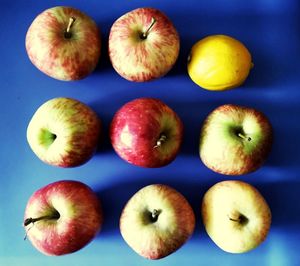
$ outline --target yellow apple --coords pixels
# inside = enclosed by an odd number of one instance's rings
[[[203,223],[208,234],[215,244],[225,251],[232,253],[243,253],[251,250],[255,248],[264,241],[269,231],[271,223],[271,212],[267,203],[258,190],[251,185],[242,181],[232,180],[220,182],[211,187],[205,194],[202,203],[202,213]]]

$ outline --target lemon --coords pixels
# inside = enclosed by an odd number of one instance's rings
[[[239,41],[231,37],[224,35],[211,35],[199,41],[193,45],[188,60],[188,73],[190,77],[196,84],[205,89],[217,91],[226,90],[240,86],[246,79],[253,65],[251,59],[251,55],[247,48]]]

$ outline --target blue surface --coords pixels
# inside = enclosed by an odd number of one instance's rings
[[[299,243],[300,239],[300,206],[299,202],[300,184],[299,174],[300,166],[300,128],[299,124],[300,108],[300,67],[300,21],[298,0],[239,0],[223,1],[219,0],[151,1],[99,1],[95,0],[83,1],[13,1],[1,0],[0,33],[1,70],[0,74],[1,132],[0,237],[0,265],[140,265],[221,265],[253,265],[292,266],[300,265]],[[204,166],[198,157],[198,137],[202,121],[212,109],[223,103],[242,104],[257,108],[267,115],[274,127],[275,139],[272,151],[265,165],[254,173],[236,178],[253,184],[261,191],[270,205],[273,215],[273,221],[270,233],[266,241],[256,249],[246,254],[234,255],[223,252],[208,237],[201,222],[199,209],[203,194],[211,185],[228,177],[214,173]],[[84,182],[93,188],[102,200],[105,214],[105,220],[102,232],[88,246],[74,254],[58,257],[47,257],[35,250],[29,241],[23,241],[24,231],[22,227],[24,209],[28,199],[35,190],[47,184],[62,179],[72,179]],[[76,82],[63,82],[52,79],[37,70],[28,59],[24,43],[26,31],[36,15],[47,8],[62,4],[76,7],[93,17],[102,31],[103,53],[98,67],[94,73],[84,80]],[[168,184],[182,192],[192,204],[197,218],[197,225],[193,236],[179,251],[160,261],[150,261],[136,255],[124,242],[119,232],[118,223],[122,208],[131,195],[144,185],[158,182]],[[114,20],[127,11],[142,6],[151,6],[163,10],[174,23],[181,37],[181,49],[179,58],[173,70],[162,79],[148,83],[134,83],[124,80],[113,70],[107,55],[107,41],[109,30]],[[104,125],[104,141],[97,154],[85,165],[72,169],[61,169],[44,164],[34,155],[26,141],[26,131],[27,125],[37,107],[47,100],[59,96],[73,97],[91,106],[100,116]],[[185,137],[181,152],[173,163],[161,169],[144,169],[127,164],[117,157],[108,140],[108,126],[116,110],[127,101],[142,96],[159,97],[177,112],[185,124]],[[186,58],[193,43],[209,34],[228,34],[244,42],[251,52],[255,66],[245,84],[239,88],[225,92],[210,92],[197,87],[189,78],[186,71]]]

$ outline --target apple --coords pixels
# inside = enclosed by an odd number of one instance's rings
[[[30,60],[38,69],[53,78],[66,81],[82,79],[91,73],[95,68],[98,62],[100,56],[101,44],[100,34],[96,23],[88,16],[75,8],[62,6],[57,6],[48,9],[39,14],[34,20],[27,31],[26,38],[26,49]]]
[[[258,110],[248,107],[231,104],[226,104],[218,107],[209,114],[203,124],[200,136],[200,143],[199,148],[200,158],[207,167],[216,172],[227,175],[240,175],[249,173],[258,169],[265,161],[270,151],[272,144],[272,128],[270,123],[266,116]]]
[[[146,7],[133,10],[125,14],[115,21],[111,28],[109,36],[109,48],[108,46],[109,55],[113,68],[124,78],[130,81],[143,82],[159,78],[165,75],[172,67],[175,63],[179,54],[180,44],[179,36],[174,26],[168,17],[159,10]]]
[[[248,183],[236,180],[229,180],[220,182],[212,186],[204,195],[202,203],[202,218],[206,231],[215,244],[225,251],[232,253],[243,253],[252,250],[262,243],[267,238],[271,223],[271,211],[266,201],[257,189]]]
[[[101,205],[95,193],[86,185],[77,181],[64,180],[49,184],[33,193],[28,202],[25,210],[24,225],[26,232],[26,236],[37,250],[47,255],[53,255],[57,256],[72,253],[86,246],[96,235],[100,231],[103,221],[103,217]]]
[[[160,100],[153,98],[138,98],[127,103],[118,110],[114,116],[110,126],[110,137],[112,145],[117,154],[123,159],[128,162],[135,165],[145,167],[161,167],[166,165],[173,161],[178,153],[183,139],[183,125],[179,117],[173,110]]]
[[[29,123],[27,130],[27,139],[30,146],[34,153],[43,161],[51,165],[62,167],[73,167],[81,165],[88,161],[93,155],[97,148],[101,129],[101,123],[96,113],[86,105],[75,99],[61,97],[49,100],[40,106],[34,114]]]
[[[132,196],[123,209],[120,219],[120,231],[122,236],[127,243],[135,252],[144,257],[150,259],[160,259],[169,255],[179,249],[190,237],[193,233],[195,225],[195,218],[194,213],[190,205],[183,195],[178,192],[174,189],[166,185],[158,184],[152,184],[140,189],[137,193]]]

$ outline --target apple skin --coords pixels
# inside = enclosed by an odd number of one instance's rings
[[[91,73],[95,68],[100,57],[101,43],[100,33],[96,24],[90,17],[75,8],[62,6],[57,6],[48,9],[39,14],[34,20],[27,31],[25,45],[30,60],[39,70],[53,78],[66,81],[82,79]],[[65,35],[71,18],[76,18],[71,27],[69,36]]]
[[[225,251],[232,253],[242,253],[247,252],[255,248],[263,242],[267,236],[271,225],[271,211],[266,201],[256,188],[249,184],[238,180],[229,180],[220,182],[211,187],[205,194],[202,203],[202,215],[203,223],[208,234],[215,244]]]
[[[273,136],[272,131],[272,127],[269,121],[265,115],[259,111],[252,108],[230,104],[226,104],[218,107],[210,113],[204,122],[201,130],[199,150],[201,160],[210,169],[218,173],[228,175],[238,175],[247,174],[256,170],[263,165],[271,149]]]
[[[47,255],[57,256],[72,253],[77,251],[85,246],[97,235],[101,228],[103,221],[103,216],[101,204],[95,193],[86,185],[78,181],[64,180],[49,184],[33,193],[28,202],[25,210],[24,225],[26,232],[26,236],[37,250]]]
[[[122,236],[129,246],[138,254],[148,259],[160,259],[169,255],[179,249],[192,235],[195,227],[195,215],[190,205],[183,195],[178,192],[174,189],[166,185],[158,184],[153,184],[140,189],[137,193],[132,196],[123,209],[120,219],[120,231]]]
[[[137,166],[153,168],[165,166],[173,161],[178,153],[183,139],[183,125],[179,117],[173,110],[160,100],[153,98],[138,98],[127,103],[118,110],[114,116],[110,126],[110,137],[113,148],[120,157],[126,161]]]
[[[70,98],[59,97],[49,100],[40,106],[30,120],[27,130],[27,139],[30,146],[34,153],[44,162],[51,165],[62,167],[72,167],[79,166],[87,162],[93,155],[96,151],[100,136],[101,130],[101,122],[97,115],[91,108],[77,100]]]
[[[178,57],[180,46],[180,41],[178,33],[170,19],[159,10],[153,8],[146,7],[133,10],[125,14],[115,21],[111,28],[109,36],[109,55],[113,68],[124,78],[130,81],[141,82],[148,81],[162,77],[173,67]],[[154,25],[149,29],[152,24],[154,18],[155,20]],[[141,37],[144,32],[146,37]]]

